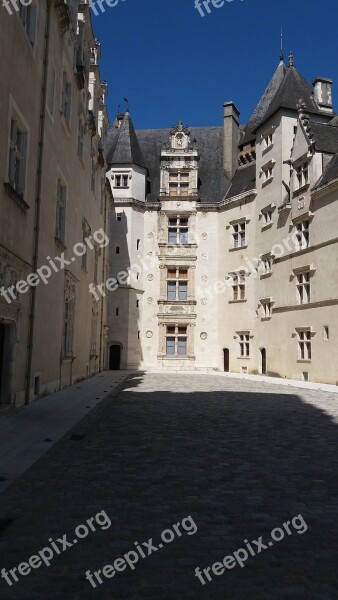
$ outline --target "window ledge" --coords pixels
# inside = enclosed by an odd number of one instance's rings
[[[263,232],[269,229],[273,226],[273,222],[269,222],[271,223],[264,224],[261,228],[262,233]]]
[[[251,358],[251,356],[243,357],[245,356],[240,356],[236,358],[239,360],[250,360]]]
[[[246,244],[241,246],[235,247],[233,247],[229,249],[229,252],[232,252],[242,250],[248,248],[248,244]]]
[[[310,359],[299,359],[298,358],[297,363],[310,363],[313,361]]]
[[[270,272],[261,274],[260,277],[260,279],[265,279],[271,276],[272,276],[272,271]]]
[[[169,300],[165,298],[163,298],[158,300],[158,304],[162,304],[169,305],[171,304],[175,306],[180,305],[196,305],[197,303],[197,301],[193,299],[181,300]]]
[[[294,198],[300,195],[306,191],[307,191],[310,186],[310,183],[308,183],[304,185],[296,190],[293,191],[293,198]]]
[[[264,156],[269,152],[270,152],[273,147],[274,147],[274,143],[271,143],[268,147],[264,148],[262,152],[262,156]]]
[[[262,322],[269,321],[270,321],[272,317],[271,316],[269,317],[262,317],[261,320]]]
[[[263,182],[262,183],[262,188],[263,188],[270,184],[273,180],[273,176],[270,177],[270,178]]]
[[[22,196],[8,183],[4,183],[4,187],[7,194],[23,211],[27,211],[30,207],[26,202]]]
[[[56,236],[55,237],[54,236],[55,242],[63,251],[67,249],[67,247],[64,242],[65,241],[63,241]]]
[[[229,300],[228,303],[231,304],[243,303],[247,302],[247,299],[240,299],[238,300]]]

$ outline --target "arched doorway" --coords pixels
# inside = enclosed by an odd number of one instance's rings
[[[267,363],[266,350],[265,348],[261,348],[261,372],[263,375],[267,373]]]
[[[121,346],[117,345],[112,345],[110,346],[109,355],[109,369],[112,370],[120,370],[121,356]]]
[[[224,348],[223,351],[224,370],[224,372],[229,372],[230,368],[229,367],[229,350],[228,348]]]

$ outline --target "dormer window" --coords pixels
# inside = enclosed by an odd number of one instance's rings
[[[187,196],[189,193],[189,181],[190,179],[188,171],[184,172],[169,172],[169,196]]]
[[[269,135],[264,136],[263,140],[264,148],[265,149],[269,148],[273,143],[273,134],[271,133],[267,134]]]
[[[128,173],[122,173],[120,174],[115,174],[114,179],[114,187],[117,188],[128,188],[129,186],[129,177]]]

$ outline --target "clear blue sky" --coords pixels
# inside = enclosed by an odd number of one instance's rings
[[[136,128],[156,128],[169,127],[181,117],[184,123],[193,126],[218,125],[222,123],[222,103],[233,99],[241,112],[241,123],[246,122],[278,64],[281,26],[283,27],[285,56],[292,50],[295,56],[295,65],[311,84],[316,75],[334,78],[334,103],[338,112],[338,0],[228,0],[222,8],[213,8],[212,13],[202,18],[194,7],[194,0],[119,0],[116,7],[105,6],[106,12],[92,18],[95,35],[100,39],[102,46],[101,77],[107,80],[109,85],[108,105],[110,121],[113,122],[119,103],[123,109],[123,97],[129,98],[131,114]]]

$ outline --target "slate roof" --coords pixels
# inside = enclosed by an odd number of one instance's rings
[[[146,164],[137,138],[129,112],[125,112],[120,128],[118,128],[118,117],[115,121],[110,132],[107,156],[107,164],[129,165],[132,164],[145,168]]]
[[[226,195],[226,198],[231,198],[241,194],[255,189],[256,185],[256,163],[254,162],[242,166],[238,169],[234,176],[230,187]]]
[[[315,190],[321,187],[330,183],[338,178],[338,153],[333,156],[331,160],[328,164],[323,173],[323,174],[316,184],[313,189]]]
[[[281,108],[287,109],[296,110],[300,100],[304,101],[305,107],[305,112],[312,114],[324,114],[319,109],[313,97],[313,88],[302,76],[294,66],[285,67],[284,62],[280,62],[278,67],[248,123],[246,127],[246,132],[241,144],[249,142],[254,139],[257,129]]]
[[[308,125],[311,133],[313,134],[313,140],[315,143],[315,149],[319,152],[323,152],[331,154],[335,154],[338,150],[338,125],[332,125],[332,121],[326,124],[311,122]]]
[[[160,189],[160,156],[163,146],[170,141],[170,129],[146,130],[139,130],[135,132],[130,118],[128,118],[130,132],[134,132],[137,145],[128,143],[128,137],[125,131],[118,130],[115,123],[108,134],[107,141],[107,164],[128,162],[128,156],[132,153],[133,159],[129,163],[140,164],[141,160],[149,172],[147,202],[156,202],[158,198]],[[196,138],[200,159],[198,164],[199,174],[199,194],[203,203],[221,202],[230,184],[223,172],[223,127],[193,127],[189,128],[191,140]],[[137,155],[143,158],[137,159]]]

